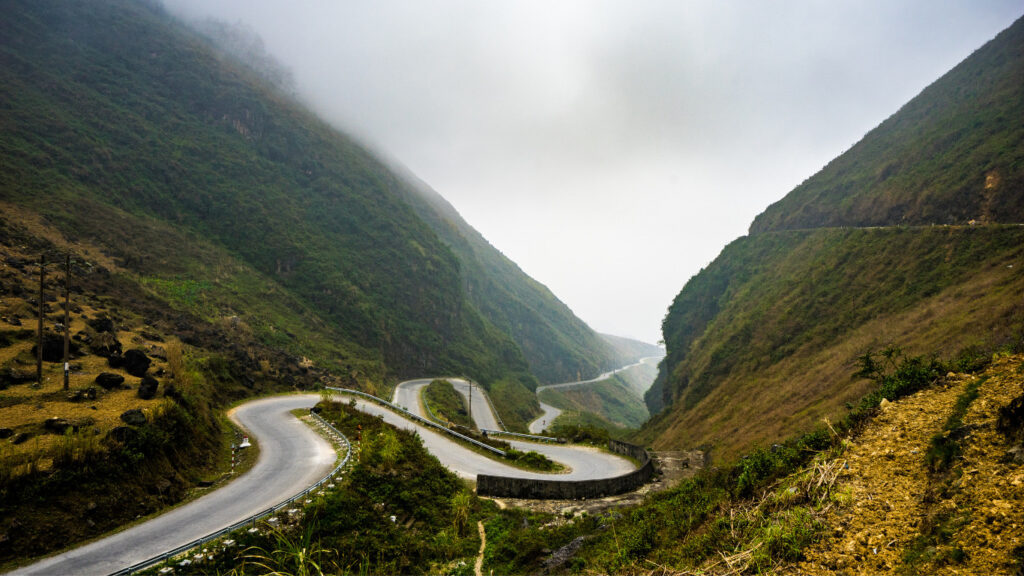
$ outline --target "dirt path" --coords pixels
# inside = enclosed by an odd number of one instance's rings
[[[480,548],[478,554],[474,567],[475,576],[482,576],[482,566],[484,559],[484,553],[486,546],[486,534],[483,522],[478,520],[478,530],[481,542]]]
[[[846,455],[849,468],[844,470],[837,488],[851,504],[828,515],[829,534],[806,551],[806,560],[795,568],[804,574],[877,574],[896,570],[934,574],[1007,574],[1013,549],[1024,544],[1024,466],[1002,461],[1008,443],[994,428],[999,409],[1024,391],[1024,364],[1019,357],[1003,362],[980,379],[979,398],[972,403],[963,421],[963,457],[948,474],[930,474],[925,460],[932,436],[941,433],[957,399],[975,377],[954,378],[946,386],[925,390],[888,406],[852,445]]]

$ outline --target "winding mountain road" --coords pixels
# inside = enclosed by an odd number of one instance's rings
[[[536,394],[540,394],[543,390],[550,389],[566,388],[595,383],[607,379],[616,374],[630,369],[643,364],[649,360],[662,358],[662,356],[653,356],[643,358],[632,364],[613,370],[603,373],[593,379],[538,386],[536,390]],[[545,427],[561,414],[562,410],[549,404],[539,401],[543,414],[528,424],[529,431],[534,434],[538,434],[543,431]]]
[[[291,414],[292,410],[312,407],[322,398],[316,394],[297,394],[250,401],[229,412],[229,416],[259,442],[260,456],[251,471],[211,493],[123,531],[11,572],[11,576],[66,574],[109,574],[156,556],[207,535],[266,509],[307,488],[331,470],[337,457],[329,443]],[[569,472],[554,475],[517,469],[467,448],[440,432],[414,422],[389,409],[358,397],[355,402],[360,410],[377,415],[395,426],[416,431],[426,448],[446,466],[461,477],[473,479],[480,474],[527,478],[555,478],[565,480],[583,480],[618,476],[633,471],[634,465],[626,459],[595,448],[514,441],[509,443],[517,450],[539,452],[567,466]],[[403,382],[395,389],[394,403],[426,418],[419,395],[430,379]],[[477,388],[472,395],[473,418],[481,428],[503,429],[481,389]],[[463,396],[469,396],[469,383],[460,379],[449,379]]]
[[[507,465],[457,444],[440,432],[414,423],[382,407],[366,402],[360,402],[359,409],[383,415],[385,420],[397,426],[416,430],[424,441],[425,446],[445,465],[460,476],[473,479],[480,474],[527,478],[570,480],[586,480],[613,477],[625,474],[636,468],[630,461],[622,457],[589,447],[515,441],[508,442],[517,450],[538,452],[567,466],[569,472],[555,475],[523,470]],[[418,398],[421,392],[433,379],[421,379],[401,383],[396,388],[392,403],[401,406],[422,417],[428,418]],[[474,420],[480,428],[496,430],[502,429],[479,387],[474,386],[472,410]],[[465,396],[469,395],[469,383],[464,380],[448,378],[454,388]]]
[[[108,574],[161,554],[237,522],[272,506],[312,485],[332,469],[337,458],[333,446],[289,412],[295,409],[312,407],[321,399],[316,393],[259,399],[243,404],[228,414],[234,421],[249,431],[259,442],[260,454],[256,464],[244,475],[211,493],[131,528],[14,571],[11,576],[36,575],[75,575]]]

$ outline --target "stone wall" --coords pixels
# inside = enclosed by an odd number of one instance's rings
[[[655,471],[653,461],[642,447],[612,440],[607,447],[613,452],[631,457],[640,462],[640,467],[636,470],[620,476],[606,479],[569,481],[565,480],[530,479],[483,475],[477,476],[477,493],[482,496],[506,497],[510,498],[571,500],[597,498],[625,493],[635,490],[651,479]]]

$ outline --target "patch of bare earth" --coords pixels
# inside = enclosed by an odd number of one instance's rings
[[[960,376],[947,379],[947,383],[889,404],[852,444],[845,455],[847,462],[835,489],[849,492],[849,505],[831,511],[825,519],[829,527],[824,537],[805,551],[805,561],[783,572],[806,574],[875,574],[893,572],[915,574],[1013,574],[1021,569],[1013,558],[1024,546],[1024,466],[1005,457],[1010,444],[995,426],[999,410],[1024,392],[1024,360],[1020,356],[1001,360],[980,377]],[[947,473],[930,472],[926,459],[932,436],[942,433],[954,405],[971,381],[980,378],[979,396],[970,406],[959,429],[962,456]]]

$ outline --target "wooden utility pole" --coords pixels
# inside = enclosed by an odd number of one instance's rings
[[[43,297],[45,266],[45,256],[40,256],[39,286],[38,303],[38,321],[37,344],[37,386],[41,387],[43,382],[42,377],[43,338],[43,308],[44,304]]]
[[[64,390],[69,390],[69,358],[70,336],[70,322],[69,318],[70,296],[70,255],[67,253],[66,258],[65,304],[64,311],[65,311],[64,318]]]

